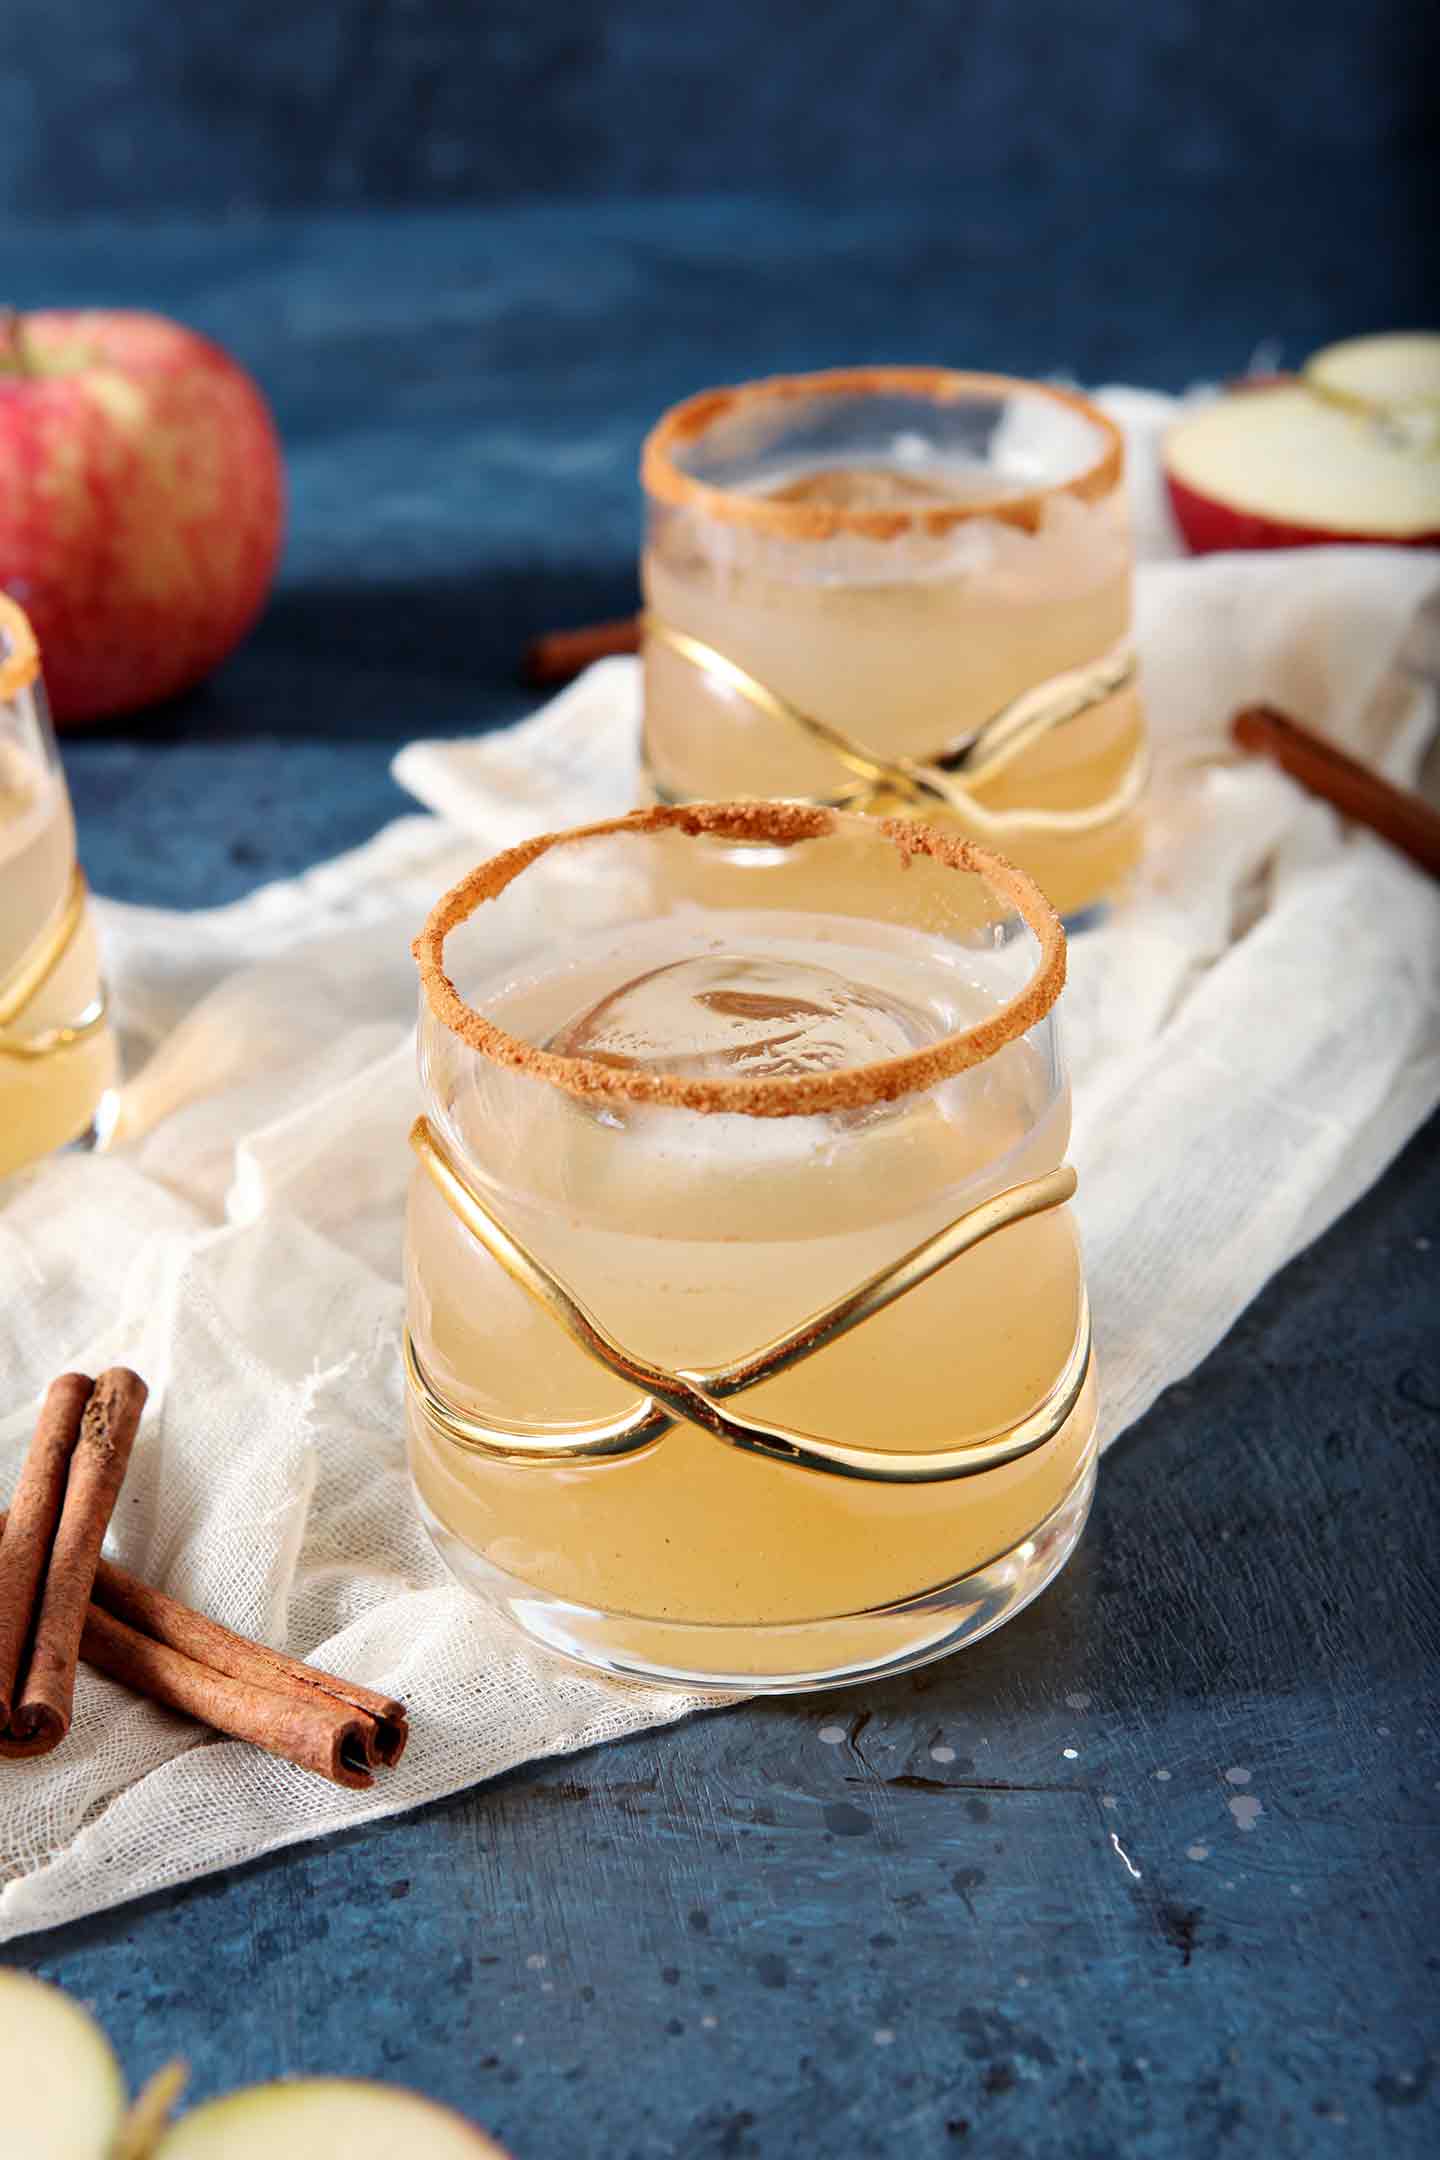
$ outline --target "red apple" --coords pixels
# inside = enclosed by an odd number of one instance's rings
[[[1166,436],[1163,453],[1166,481],[1178,523],[1192,551],[1364,542],[1434,546],[1440,539],[1440,335],[1398,334],[1346,341],[1315,356],[1300,378],[1245,385],[1181,420]]]
[[[145,313],[91,310],[10,315],[0,329],[0,583],[27,611],[39,640],[51,705],[59,722],[79,722],[122,713],[182,691],[210,673],[252,625],[268,594],[278,558],[283,522],[283,471],[278,441],[267,406],[253,380],[213,342],[165,318]]]

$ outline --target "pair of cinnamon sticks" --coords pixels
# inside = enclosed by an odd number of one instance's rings
[[[397,1763],[409,1737],[405,1705],[235,1634],[99,1557],[148,1393],[144,1381],[126,1368],[112,1368],[95,1379],[69,1372],[50,1384],[8,1515],[0,1514],[0,1756],[39,1756],[58,1746],[69,1730],[78,1660],[164,1706],[352,1789],[369,1789],[375,1769]]]

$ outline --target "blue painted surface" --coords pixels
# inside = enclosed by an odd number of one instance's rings
[[[472,2112],[525,2159],[983,2154],[989,2160],[1432,2154],[1437,2147],[1435,1874],[1440,1861],[1433,1582],[1440,1266],[1440,1134],[1434,1128],[1341,1226],[1272,1285],[1217,1353],[1106,1457],[1088,1539],[1054,1590],[997,1636],[922,1674],[825,1698],[747,1707],[508,1777],[456,1799],[11,1948],[10,1955],[96,2004],[137,2078],[179,2049],[206,2093],[283,2070],[363,2072],[411,2082]]]
[[[525,2160],[730,2155],[1212,2156],[1434,2152],[1440,1752],[1435,1709],[1440,1129],[1433,1126],[1351,1218],[1272,1286],[1217,1353],[1106,1459],[1092,1532],[1060,1585],[1001,1635],[926,1673],[820,1701],[752,1706],[506,1779],[455,1800],[10,1948],[10,1960],[53,1976],[99,2008],[136,2080],[178,2050],[202,2095],[285,2070],[349,2071],[410,2082],[477,2115]],[[449,215],[13,230],[0,237],[0,287],[20,298],[143,298],[214,330],[255,366],[277,402],[290,454],[295,510],[283,589],[253,642],[207,691],[162,714],[66,743],[86,858],[101,889],[172,903],[224,898],[352,842],[402,807],[385,765],[407,735],[497,723],[522,709],[512,663],[531,630],[626,605],[637,529],[632,461],[645,420],[706,377],[886,352],[1175,381],[1238,364],[1269,330],[1303,346],[1391,309],[1395,272],[1371,249],[1321,285],[1214,224],[1204,264],[1166,258],[1163,207],[1109,204],[1148,262],[1125,277],[1073,208],[1036,183],[1025,228],[1065,277],[1038,282],[979,205],[816,211],[757,201],[478,209]]]

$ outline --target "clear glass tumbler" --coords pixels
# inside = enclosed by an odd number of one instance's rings
[[[702,393],[666,413],[646,441],[641,470],[650,512],[644,558],[644,759],[657,800],[758,795],[917,815],[981,841],[1021,863],[1068,916],[1113,893],[1138,856],[1147,753],[1130,640],[1132,560],[1120,433],[1098,406],[1070,392],[1005,377],[916,368],[865,368],[764,381]]]
[[[1036,1595],[1072,1551],[1088,1510],[1094,1477],[1095,1389],[1080,1251],[1070,1213],[1069,1102],[1052,1010],[1065,974],[1064,930],[1030,879],[995,857],[908,819],[881,820],[802,805],[748,802],[659,808],[524,844],[486,863],[439,901],[415,947],[422,977],[419,1052],[424,1098],[407,1219],[407,1359],[410,1462],[422,1517],[455,1572],[550,1647],[612,1672],[719,1687],[790,1691],[921,1663],[991,1630]]]
[[[29,623],[17,605],[0,592],[0,1177],[72,1141],[102,1141],[114,1120],[116,1055],[106,1009],[84,879],[77,865],[72,813],[45,702],[39,655]]]

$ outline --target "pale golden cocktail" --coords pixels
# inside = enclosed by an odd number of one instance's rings
[[[76,860],[73,818],[44,703],[37,650],[26,619],[13,602],[0,593],[0,1177],[76,1139],[101,1136],[112,1111],[116,1063],[113,1039],[106,1022],[95,942]]]
[[[743,794],[905,812],[966,834],[1020,862],[1067,915],[1113,894],[1139,855],[1146,747],[1130,642],[1131,550],[1120,435],[1089,400],[1033,383],[933,369],[872,368],[788,378],[704,393],[668,412],[647,440],[642,469],[650,511],[645,552],[644,757],[654,793],[666,802]]]
[[[789,1689],[917,1662],[988,1630],[1037,1593],[1076,1542],[1092,1492],[1095,1412],[1083,1270],[1067,1202],[1068,1098],[1050,1011],[1063,977],[1063,931],[1020,874],[925,829],[796,806],[740,804],[654,811],[497,857],[440,903],[417,946],[425,982],[419,1043],[427,1113],[418,1125],[407,1242],[410,1459],[423,1514],[452,1566],[546,1643],[609,1669],[713,1684]]]

